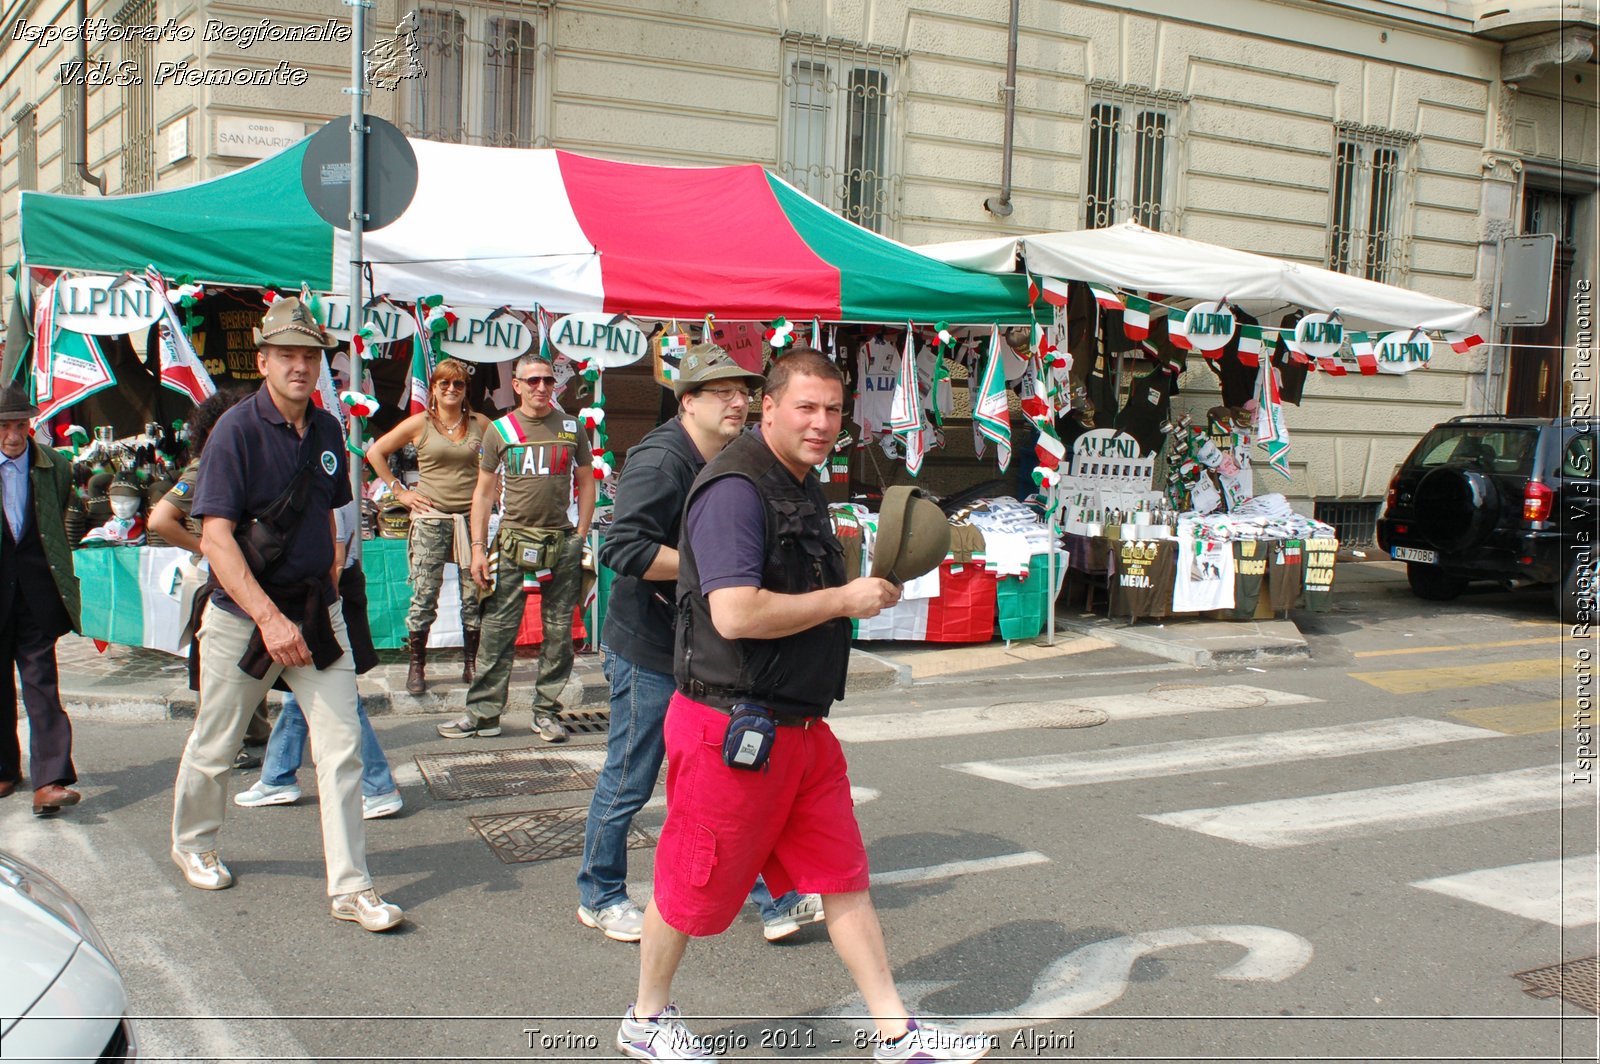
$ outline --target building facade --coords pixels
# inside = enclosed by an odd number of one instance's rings
[[[1555,415],[1593,404],[1595,357],[1591,295],[1597,272],[1595,191],[1600,180],[1600,66],[1596,66],[1596,1],[1356,0],[1125,0],[1019,0],[1010,190],[1002,190],[1010,0],[379,0],[371,10],[370,39],[390,38],[408,15],[424,75],[372,90],[367,107],[413,135],[476,144],[564,148],[624,160],[690,164],[759,162],[854,221],[909,244],[1095,226],[1128,219],[1183,236],[1353,273],[1487,308],[1494,296],[1499,238],[1534,231],[1558,235],[1556,286],[1549,325],[1508,330],[1465,357],[1444,351],[1424,373],[1310,380],[1303,406],[1289,411],[1295,479],[1283,489],[1308,510],[1315,501],[1374,506],[1411,442],[1438,419],[1488,410]],[[211,0],[11,0],[0,17],[0,244],[6,265],[16,262],[19,190],[120,194],[194,183],[261,159],[348,110],[352,53],[345,5],[326,0],[257,4]],[[1182,403],[1201,410],[1217,401],[1213,379],[1201,368],[1185,375]]]

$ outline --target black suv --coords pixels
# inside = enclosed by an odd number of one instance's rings
[[[1466,415],[1436,426],[1415,447],[1389,484],[1386,511],[1377,528],[1378,545],[1394,559],[1405,561],[1411,590],[1422,599],[1449,600],[1460,594],[1470,580],[1492,580],[1505,584],[1546,584],[1554,587],[1557,610],[1568,624],[1593,621],[1597,552],[1600,548],[1600,498],[1596,489],[1596,418],[1537,419]]]

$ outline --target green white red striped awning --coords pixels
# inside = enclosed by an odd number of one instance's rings
[[[1030,320],[1025,277],[989,275],[946,264],[846,221],[757,166],[671,167],[607,161],[563,151],[492,148],[412,140],[419,167],[418,190],[408,210],[390,226],[366,235],[362,258],[372,263],[375,290],[402,301],[438,294],[451,303],[569,312],[610,310],[644,317],[692,319],[710,313],[727,320],[808,319],[862,322],[1020,323]],[[305,142],[246,169],[186,188],[99,199],[24,192],[21,225],[23,260],[31,266],[116,272],[153,265],[168,276],[188,275],[208,283],[338,291],[348,286],[348,234],[334,230],[313,211],[300,187]]]

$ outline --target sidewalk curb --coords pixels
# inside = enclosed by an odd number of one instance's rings
[[[64,708],[71,719],[117,722],[143,722],[194,719],[197,707],[196,693],[189,689],[186,681],[169,686],[147,683],[142,690],[74,689],[63,683],[60,694]],[[404,692],[404,667],[381,666],[359,679],[358,685],[365,709],[371,717],[432,716],[463,713],[467,688],[453,669],[449,680],[432,680],[427,693],[417,697]],[[911,668],[859,649],[852,649],[846,694],[911,687]],[[609,687],[596,658],[575,669],[561,700],[568,710],[599,710],[609,706]],[[513,668],[512,682],[531,689],[537,671],[535,660]],[[275,705],[281,695],[271,694],[269,698]]]
[[[1198,668],[1220,668],[1268,660],[1275,661],[1310,660],[1309,647],[1292,622],[1277,622],[1295,629],[1295,637],[1244,632],[1224,638],[1237,643],[1231,646],[1215,646],[1214,641],[1203,638],[1184,638],[1181,631],[1174,633],[1172,625],[1120,626],[1101,620],[1089,622],[1057,617],[1057,627],[1083,635],[1094,636],[1127,648]]]

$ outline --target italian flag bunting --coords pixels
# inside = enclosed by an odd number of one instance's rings
[[[1183,350],[1193,350],[1193,346],[1186,334],[1186,311],[1169,307],[1166,311],[1168,320],[1168,339],[1176,347]]]
[[[1113,289],[1089,282],[1089,287],[1095,298],[1097,303],[1102,309],[1117,311],[1123,310],[1125,306],[1124,302]]]
[[[1070,298],[1070,288],[1068,282],[1048,277],[1040,277],[1040,294],[1045,302],[1053,306],[1066,306]]]
[[[1008,468],[1011,456],[1011,436],[1009,416],[1009,403],[1004,378],[999,334],[997,325],[992,331],[987,361],[979,389],[973,403],[973,419],[976,432],[982,437],[996,444],[999,469],[1003,472]]]
[[[1125,301],[1123,315],[1123,325],[1125,334],[1130,340],[1139,341],[1146,339],[1149,335],[1150,326],[1149,313],[1151,306],[1150,301],[1136,296],[1128,296]]]
[[[432,345],[429,339],[430,333],[424,321],[425,308],[419,303],[413,309],[416,330],[412,339],[413,354],[409,372],[406,404],[408,416],[426,410],[428,403],[428,383],[434,368]]]
[[[1266,353],[1266,341],[1265,332],[1262,327],[1245,324],[1240,324],[1238,328],[1238,354],[1241,364],[1248,367],[1258,367],[1262,355]],[[1220,357],[1221,348],[1215,354]],[[1213,353],[1207,351],[1208,357]]]
[[[1357,361],[1361,375],[1374,375],[1378,373],[1375,345],[1369,333],[1363,332],[1348,332],[1347,337],[1351,350]]]
[[[1442,334],[1446,341],[1456,353],[1467,354],[1471,348],[1484,344],[1483,338],[1475,332],[1446,332]]]

